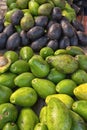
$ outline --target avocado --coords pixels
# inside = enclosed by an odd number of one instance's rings
[[[20,59],[20,60],[15,61],[12,65],[11,63],[10,70],[11,72],[17,74],[21,74],[21,73],[29,71],[29,64],[25,61]]]
[[[12,90],[9,88],[5,86],[1,85],[0,86],[0,104],[5,103],[11,101],[9,100],[10,98],[11,93],[12,95]]]
[[[21,10],[16,10],[11,16],[11,23],[14,25],[20,25],[20,21],[24,15],[23,11]]]
[[[84,50],[80,47],[76,46],[70,46],[66,47],[66,49],[67,53],[73,56],[77,56],[76,57],[77,60],[78,58],[80,57],[75,55],[79,55],[85,55],[85,54]],[[84,57],[86,56],[81,56]]]
[[[29,60],[28,64],[29,62],[29,65],[30,69],[34,76],[42,78],[42,77],[46,77],[48,74],[50,70],[48,63],[39,55],[35,55]]]
[[[64,35],[68,37],[72,37],[73,36],[75,32],[74,33],[74,28],[69,22],[65,20],[61,20],[61,25],[63,32]]]
[[[16,123],[12,122],[9,122],[5,124],[3,128],[3,130],[18,130],[18,127]]]
[[[12,34],[8,39],[6,45],[6,49],[9,50],[15,50],[19,48],[21,41],[21,39],[19,33],[16,32]]]
[[[19,87],[23,87],[28,86],[26,87],[31,87],[31,84],[32,80],[36,77],[30,72],[26,72],[21,74],[20,74],[14,79],[15,85]]]
[[[14,32],[15,34],[15,30],[16,31],[14,26],[11,24],[7,26],[6,26],[3,31],[5,34],[6,32],[6,34],[9,38]]]
[[[59,54],[61,55],[52,56],[48,56],[46,59],[46,60],[48,63],[49,64],[55,68],[59,71],[66,74],[70,74],[74,72],[78,69],[79,65],[78,67],[78,63],[74,57],[70,55],[66,54]]]
[[[86,130],[86,125],[84,120],[80,115],[75,112],[71,110],[70,109],[70,113],[72,120],[72,125],[71,130]]]
[[[37,16],[38,15],[38,11],[39,5],[36,1],[30,1],[28,5],[30,12],[33,16]]]
[[[40,5],[38,9],[38,15],[49,16],[50,16],[53,8],[53,5],[50,3],[45,3],[41,5]]]
[[[43,36],[45,32],[44,28],[39,26],[35,26],[31,28],[27,33],[27,35],[31,41],[34,41],[40,38],[42,37],[40,36]]]
[[[46,115],[47,113],[46,112],[47,106],[43,106],[40,111],[40,112],[39,116],[40,122],[46,124],[47,123],[46,119]]]
[[[31,108],[22,108],[24,109],[20,109],[22,110],[20,111],[17,123],[20,130],[34,130],[35,125],[39,122],[38,116],[36,114]],[[24,123],[21,123],[22,122]]]
[[[11,60],[10,59],[5,57],[6,56],[0,56],[0,74],[6,72],[9,68],[11,64]]]
[[[41,98],[45,99],[48,95],[55,94],[56,92],[56,88],[54,83],[49,80],[40,78],[34,78],[32,81],[32,86]]]
[[[16,0],[16,3],[19,9],[27,9],[28,7],[28,2],[31,0]]]
[[[46,108],[47,113],[46,116],[48,129],[51,130],[70,130],[72,124],[72,120],[70,115],[69,110],[62,101],[56,98],[51,98],[48,103],[47,106],[47,110]]]
[[[83,70],[83,69],[79,69],[77,70],[72,74],[71,75],[71,79],[76,82],[77,85],[79,85],[87,82],[87,75],[86,71]]]
[[[10,97],[10,102],[17,105],[25,107],[30,107],[34,105],[36,103],[37,99],[37,95],[36,91],[32,88],[28,87],[23,87],[21,88],[20,88],[13,92]]]
[[[21,41],[21,46],[26,46],[30,44],[30,41],[28,37],[27,36],[26,30],[25,32],[23,29],[20,33]]]
[[[60,7],[61,9],[65,9],[64,8],[66,4],[65,0],[52,0],[55,6]]]
[[[1,33],[0,34],[0,50],[2,50],[6,48],[7,36],[7,34],[3,32]]]
[[[87,55],[81,55],[83,54],[79,55],[76,55],[76,58],[79,64],[80,69],[85,70],[83,71],[87,71]]]
[[[34,129],[35,130],[48,130],[47,126],[45,124],[41,123],[37,123]]]
[[[14,88],[15,84],[14,83],[14,79],[17,75],[13,73],[9,72],[6,72],[0,75],[0,84],[1,84],[8,87],[9,88]]]
[[[87,110],[86,112],[87,104],[87,100],[77,100],[79,101],[75,101],[72,105],[72,110],[78,114],[86,121],[87,121]]]
[[[15,122],[17,118],[18,114],[18,112],[16,106],[12,105],[14,104],[8,103],[4,103],[0,105],[0,118],[1,116],[0,123],[0,129],[2,129],[6,123],[11,122]]]
[[[34,26],[34,20],[31,14],[28,14],[26,15],[21,19],[20,24],[22,29],[26,31],[27,31]]]
[[[6,51],[4,54],[5,57],[10,59],[11,60],[11,64],[18,60],[19,56],[18,58],[18,53],[14,51]]]

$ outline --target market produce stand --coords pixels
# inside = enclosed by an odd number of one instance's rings
[[[87,63],[86,46],[86,42],[83,41],[86,47],[72,46],[67,46],[61,49],[60,48],[56,49],[45,46],[43,46],[36,51],[29,46],[21,46],[14,47],[13,44],[10,44],[12,48],[12,52],[10,47],[6,48],[1,46],[3,54],[4,55],[0,54],[0,80],[1,96],[2,100],[0,100],[0,129],[7,130],[6,128],[13,130],[12,126],[16,130],[37,130],[41,129],[46,130],[71,130],[78,129],[82,128],[82,130],[87,130],[87,110],[86,112],[87,106],[87,92]],[[28,26],[22,26],[23,28],[31,38],[30,41],[38,39],[38,35],[33,35],[32,31],[28,33],[27,30],[32,29],[32,25]],[[0,3],[2,8],[1,7],[2,18],[4,14],[2,10],[6,11],[6,6],[3,2]],[[69,33],[66,35],[63,31],[65,31],[62,26],[62,30],[64,36],[69,36],[74,35],[74,30],[70,31],[71,35]],[[21,10],[19,10],[18,14],[16,18],[21,18],[22,14],[23,14]],[[37,33],[40,31],[42,37],[43,33],[43,28],[36,28],[41,29]],[[54,37],[55,31],[54,34],[49,33],[49,38]],[[58,25],[56,22],[57,27],[59,30],[58,35],[60,30],[60,21]],[[63,22],[67,23],[67,19],[63,16]],[[18,23],[16,22],[13,16],[13,25],[16,27],[14,23]],[[54,39],[60,38],[56,34]],[[52,16],[55,17],[55,8]],[[6,35],[12,35],[10,34],[5,30]],[[80,29],[83,30],[83,26],[81,24]],[[70,18],[68,22],[72,20],[72,17],[67,17]],[[35,3],[35,7],[37,8],[38,4]],[[32,11],[36,16],[36,11]],[[13,43],[10,39],[8,43]],[[26,14],[25,16],[30,16],[30,14]],[[20,30],[17,30],[19,35]],[[19,38],[17,42],[21,41]],[[72,26],[68,23],[69,27]],[[17,47],[20,48],[16,51]],[[58,9],[57,7],[58,11],[61,11]],[[33,5],[32,1],[31,2]],[[59,15],[60,16],[61,12]],[[40,34],[39,37],[40,39]],[[16,37],[15,40],[16,42]],[[74,15],[74,11],[73,12]]]

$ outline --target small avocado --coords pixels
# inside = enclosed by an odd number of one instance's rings
[[[46,77],[47,76],[50,70],[48,63],[39,55],[36,55],[32,56],[33,57],[29,60],[28,64],[29,62],[29,66],[31,71],[36,77],[41,77],[39,78]]]
[[[76,56],[77,55],[85,55],[85,53],[83,49],[77,46],[70,46],[66,47],[66,49],[67,53],[73,56],[75,56],[77,57],[77,60],[79,56]],[[81,56],[84,57],[86,56]]]
[[[5,49],[7,40],[7,37],[6,33],[2,32],[1,34],[0,32],[0,50]]]
[[[28,5],[28,2],[31,0],[16,0],[16,3],[19,9],[27,9]]]
[[[34,129],[35,130],[48,130],[47,126],[43,123],[37,123]]]
[[[20,24],[22,29],[26,31],[27,31],[34,26],[34,20],[31,14],[28,14],[26,15],[21,19]]]
[[[50,16],[53,8],[52,4],[48,3],[43,3],[45,4],[40,5],[38,9],[38,15],[49,16]]]
[[[52,0],[55,6],[60,7],[61,9],[65,9],[64,8],[66,4],[65,0]]]
[[[14,104],[8,103],[4,103],[0,105],[0,115],[2,118],[0,120],[0,129],[2,129],[7,122],[12,122],[16,121],[18,113],[16,106],[12,105]]]
[[[10,97],[12,93],[12,90],[9,88],[5,86],[1,85],[0,86],[0,104],[9,102],[10,101]]]
[[[28,72],[29,70],[29,64],[25,61],[20,59],[20,60],[15,61],[11,66],[10,69],[11,72],[16,74],[20,74],[24,72]]]
[[[31,28],[27,33],[28,38],[32,41],[34,41],[40,38],[42,37],[40,36],[43,36],[45,32],[44,28],[39,26],[35,26]]]
[[[18,127],[16,123],[12,122],[8,122],[8,124],[7,122],[3,128],[3,130],[18,130]]]
[[[9,50],[13,50],[18,49],[19,45],[20,47],[21,39],[19,33],[16,32],[12,34],[8,39],[6,45],[6,49]]]
[[[74,34],[75,33],[74,30],[73,26],[67,21],[65,20],[61,20],[61,25],[63,32],[64,35],[68,37],[72,37]]]
[[[35,125],[39,122],[39,120],[37,114],[30,108],[22,108],[24,109],[20,109],[22,110],[20,111],[17,123],[20,130],[34,130]],[[22,122],[23,122],[23,123],[22,124]]]
[[[1,84],[8,87],[9,88],[14,88],[15,84],[14,83],[14,79],[17,75],[13,73],[9,72],[6,72],[0,75],[0,84]]]
[[[28,37],[27,36],[26,30],[25,32],[23,29],[20,33],[21,41],[21,46],[26,46],[30,44],[30,41]]]
[[[15,30],[16,31],[14,26],[11,24],[7,26],[6,26],[3,31],[5,34],[6,32],[6,34],[8,37],[12,35],[14,32],[15,34]]]
[[[11,16],[11,23],[14,25],[19,25],[20,23],[20,21],[24,15],[23,11],[21,10],[16,10]]]
[[[5,57],[6,56],[0,56],[0,74],[3,73],[8,70],[11,64],[11,60],[10,59]]]

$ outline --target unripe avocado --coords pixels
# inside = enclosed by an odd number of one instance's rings
[[[28,87],[23,87],[21,88],[20,88],[13,92],[10,97],[10,102],[17,105],[25,107],[30,107],[34,105],[36,103],[37,99],[37,95],[36,91],[32,88]]]
[[[48,95],[55,94],[56,92],[55,84],[49,80],[45,79],[36,78],[32,80],[32,86],[38,94],[40,97],[45,99]]]
[[[50,68],[47,62],[39,55],[35,55],[29,60],[28,64],[29,62],[30,69],[33,74],[37,77],[41,77],[39,78],[46,77],[47,76],[50,70]]]
[[[4,103],[0,105],[0,129],[2,129],[4,125],[8,122],[15,122],[17,118],[18,113],[17,109],[13,104],[9,103]]]
[[[47,105],[47,126],[49,130],[70,130],[71,129],[72,121],[71,117],[70,116],[69,110],[65,105],[65,104],[58,99],[54,98],[51,98]]]
[[[87,121],[87,100],[77,100],[79,101],[75,101],[72,106],[72,110],[77,113],[86,121]]]
[[[9,88],[5,86],[1,85],[0,86],[0,104],[4,103],[9,102],[10,98],[11,93],[12,95],[12,90]]]
[[[18,127],[16,123],[12,122],[8,122],[8,124],[7,122],[3,128],[3,130],[18,130]]]
[[[77,70],[79,66],[78,67],[78,63],[74,57],[70,55],[66,54],[59,54],[61,55],[52,56],[48,56],[46,59],[47,62],[59,71],[66,74],[70,74],[76,71]]]
[[[21,73],[29,71],[29,66],[27,62],[23,60],[21,60],[21,59],[16,61],[11,65],[10,70],[12,73],[21,74]]]
[[[72,126],[70,130],[86,130],[86,126],[85,122],[81,116],[75,112],[71,110],[70,109],[70,113],[72,120]]]
[[[31,108],[23,108],[20,112],[17,123],[20,130],[34,130],[35,125],[39,122],[38,116],[36,114]]]
[[[1,84],[10,88],[14,88],[15,87],[14,80],[17,75],[13,73],[9,72],[6,72],[0,75],[0,84]]]
[[[47,126],[45,124],[41,123],[37,123],[34,129],[35,130],[48,130]]]

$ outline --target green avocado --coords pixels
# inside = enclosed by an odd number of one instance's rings
[[[32,86],[41,98],[45,99],[48,95],[55,94],[56,92],[55,84],[49,80],[40,78],[36,78],[32,80]]]
[[[42,15],[49,16],[51,15],[51,12],[53,8],[53,5],[50,3],[45,3],[41,5],[40,5],[38,9],[38,15]]]
[[[40,113],[39,118],[41,123],[46,124],[47,123],[46,118],[46,113],[47,115],[46,110],[47,106],[43,106],[40,111]]]
[[[25,61],[20,59],[20,60],[15,61],[10,67],[10,70],[12,73],[21,74],[21,73],[29,71],[29,64]]]
[[[31,84],[32,80],[36,77],[30,72],[27,72],[23,73],[17,76],[14,80],[15,85],[19,87],[27,87],[25,86],[30,87],[31,87]]]
[[[72,106],[72,110],[80,115],[83,119],[83,120],[87,121],[87,110],[86,112],[87,108],[87,100],[77,100],[79,101],[75,101]]]
[[[65,105],[63,102],[56,98],[51,98],[48,103],[47,106],[47,113],[46,117],[47,121],[47,126],[49,130],[70,130],[71,129],[72,121],[69,111],[69,110]]]
[[[33,74],[37,77],[41,77],[39,78],[46,77],[47,76],[50,70],[50,68],[47,62],[39,55],[35,55],[29,60],[28,64],[29,62],[30,69]]]
[[[32,88],[28,87],[23,87],[21,88],[20,88],[13,92],[10,97],[10,102],[17,105],[25,107],[30,107],[34,105],[36,103],[37,99],[37,95],[36,91]]]
[[[41,123],[37,123],[34,129],[35,130],[48,130],[47,126],[45,124]]]
[[[12,95],[12,90],[9,88],[5,86],[1,85],[0,86],[0,104],[5,103],[11,101],[9,100],[10,98],[11,93]]]
[[[19,130],[17,124],[13,122],[10,122],[6,123],[2,130]]]
[[[84,55],[80,54],[82,55],[77,55],[76,58],[79,64],[79,68],[85,71],[87,71],[87,55]]]
[[[13,104],[9,103],[4,103],[0,105],[0,129],[2,129],[6,123],[11,122],[15,122],[17,118],[18,113],[17,109]]]
[[[34,20],[31,14],[28,13],[25,15],[24,16],[21,20],[20,24],[22,29],[23,30],[27,31],[34,26]]]
[[[75,112],[71,110],[70,109],[70,113],[72,120],[72,126],[70,130],[86,130],[86,125],[84,120],[80,115]]]
[[[34,130],[35,125],[39,122],[38,116],[36,114],[31,108],[22,108],[24,109],[20,109],[22,110],[20,111],[17,123],[20,130]]]
[[[14,80],[17,75],[13,73],[9,72],[6,72],[0,75],[0,84],[8,87],[9,88],[14,88],[15,87]]]
[[[77,60],[72,56],[67,54],[59,54],[61,55],[52,56],[48,56],[46,59],[46,60],[48,63],[49,64],[55,68],[57,68],[55,69],[61,72],[61,73],[70,74],[76,71],[78,68],[79,67],[78,64]]]

